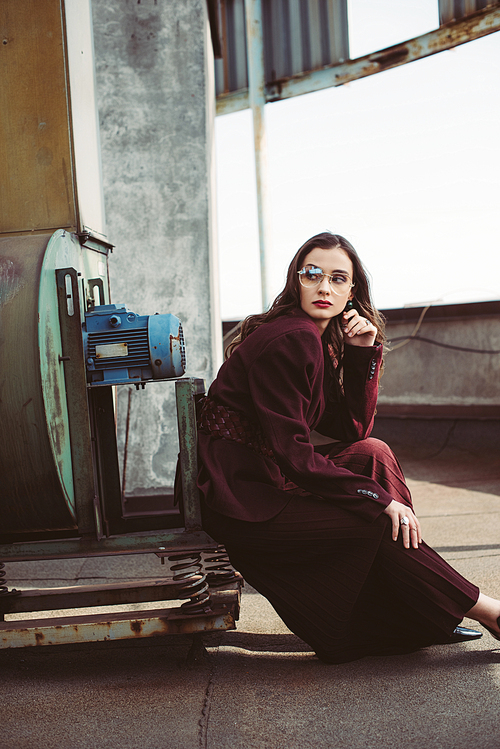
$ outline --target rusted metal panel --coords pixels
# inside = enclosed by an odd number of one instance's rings
[[[248,82],[246,47],[246,29],[244,0],[219,0],[217,4],[217,13],[220,39],[222,50],[222,58],[215,62],[215,72],[216,94],[247,88]]]
[[[263,20],[265,81],[268,82],[315,69],[348,58],[347,0],[266,0],[259,0]],[[218,36],[221,40],[222,59],[216,62],[216,89],[217,95],[247,88],[248,84],[248,73],[246,51],[248,28],[245,28],[245,0],[218,0]]]
[[[500,30],[500,4],[496,3],[494,7],[483,10],[411,40],[354,60],[349,60],[308,73],[286,77],[266,84],[266,102],[272,102],[340,85],[418,60],[482,37]],[[217,115],[226,114],[250,107],[247,90],[225,94],[220,94],[217,98]]]
[[[216,603],[209,613],[187,615],[179,609],[161,609],[110,614],[100,614],[31,620],[0,622],[0,648],[13,648],[48,645],[131,639],[177,634],[189,634],[234,629],[238,606],[238,594],[231,591],[232,601],[226,596],[226,603]]]

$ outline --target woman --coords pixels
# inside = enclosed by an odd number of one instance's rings
[[[325,233],[312,237],[299,250],[290,264],[285,288],[267,312],[247,318],[203,404],[199,421],[199,480],[206,531],[225,546],[232,563],[252,586],[267,597],[288,627],[311,646],[323,661],[339,663],[374,654],[409,651],[427,645],[479,637],[479,632],[455,630],[465,615],[477,620],[500,640],[500,602],[480,594],[478,588],[463,578],[422,541],[421,530],[398,461],[385,443],[369,437],[374,419],[384,337],[383,322],[372,303],[366,273],[352,245],[341,236]],[[333,441],[315,447],[310,438],[312,429]]]

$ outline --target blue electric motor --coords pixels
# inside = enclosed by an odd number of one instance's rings
[[[92,385],[136,384],[137,387],[147,381],[181,377],[185,371],[185,346],[181,321],[172,314],[157,314],[149,316],[140,316],[132,312],[123,305],[109,304],[94,307],[85,314],[85,328],[83,332],[87,371],[87,380]]]

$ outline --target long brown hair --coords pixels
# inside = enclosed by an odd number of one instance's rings
[[[384,319],[375,307],[372,300],[368,275],[356,251],[349,241],[343,237],[329,232],[323,232],[308,239],[299,249],[289,265],[285,287],[266,312],[249,316],[242,322],[240,331],[226,349],[226,357],[230,356],[234,349],[258,327],[292,311],[301,307],[300,287],[298,272],[303,266],[305,258],[314,248],[327,249],[337,248],[345,251],[353,265],[353,305],[363,317],[367,318],[378,330],[377,343],[386,342]],[[322,336],[323,347],[329,354],[328,359],[332,361],[338,378],[341,372],[344,349],[341,314],[331,319]]]

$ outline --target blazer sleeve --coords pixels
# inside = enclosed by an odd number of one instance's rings
[[[382,344],[370,347],[361,347],[346,345],[343,364],[344,372],[343,383],[344,393],[336,398],[333,394],[328,400],[322,418],[314,428],[320,433],[338,440],[352,442],[367,438],[372,431],[378,394],[378,382],[383,350]]]
[[[300,487],[326,500],[333,501],[371,521],[378,517],[393,498],[373,479],[355,474],[343,468],[337,467],[332,460],[316,452],[309,440],[309,424],[321,406],[323,369],[323,354],[320,339],[308,330],[294,330],[269,341],[253,362],[248,373],[248,382],[253,403],[260,423],[271,445],[278,465],[285,476]]]

